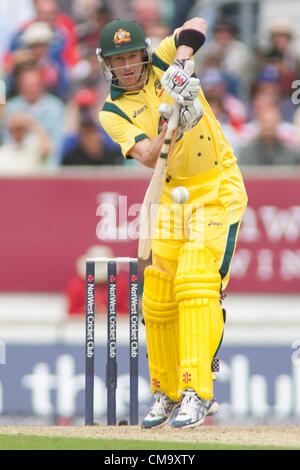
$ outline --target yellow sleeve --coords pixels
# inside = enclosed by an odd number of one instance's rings
[[[101,124],[103,128],[110,137],[114,141],[120,145],[122,153],[125,158],[130,156],[128,153],[133,146],[138,142],[143,139],[148,138],[148,136],[139,128],[122,116],[109,111],[102,110],[99,114],[99,119]]]
[[[173,62],[175,57],[176,51],[177,38],[176,35],[176,29],[172,36],[169,36],[163,40],[161,42],[155,50],[154,49],[153,56],[153,64],[158,67],[161,68],[159,65],[156,65],[156,60],[160,61],[164,64],[171,65]]]

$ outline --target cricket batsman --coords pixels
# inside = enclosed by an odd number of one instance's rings
[[[154,168],[161,151],[174,104],[179,102],[180,110],[176,139],[169,156],[158,214],[157,225],[152,241],[152,265],[146,267],[144,274],[143,315],[145,321],[151,388],[155,400],[142,424],[143,428],[162,427],[170,421],[174,428],[186,428],[201,425],[207,416],[216,412],[219,406],[214,397],[212,363],[223,337],[224,319],[220,296],[227,285],[241,220],[247,204],[247,197],[242,178],[232,148],[225,138],[221,128],[204,96],[199,79],[185,72],[185,64],[205,44],[206,24],[204,19],[196,17],[187,21],[171,35],[163,40],[152,53],[150,43],[140,26],[134,21],[117,19],[105,25],[102,30],[97,54],[104,75],[111,83],[110,93],[99,115],[101,124],[111,138],[119,144],[125,158],[135,158],[147,167]],[[187,189],[189,197],[183,217],[182,212],[173,211],[172,191],[179,186]]]

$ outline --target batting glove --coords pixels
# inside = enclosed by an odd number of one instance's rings
[[[180,111],[179,117],[178,130],[181,132],[186,132],[193,128],[199,121],[203,115],[203,109],[200,101],[197,97],[190,106],[183,106]],[[165,120],[168,121],[173,113],[173,107],[167,104],[163,103],[159,106],[158,110]]]
[[[191,105],[187,106],[183,106],[181,110],[180,111],[180,116],[179,121],[180,129],[183,133],[191,129],[196,126],[196,125],[202,117],[203,115],[203,110],[201,102],[198,98],[195,98]]]
[[[177,60],[166,70],[161,79],[161,83],[165,89],[168,94],[173,97],[175,101],[182,105],[188,106],[192,104],[194,100],[198,95],[199,90],[200,86],[200,80],[196,78],[190,76],[185,72],[184,67],[185,61],[181,61]]]

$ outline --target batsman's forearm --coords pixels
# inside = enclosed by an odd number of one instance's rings
[[[146,166],[150,168],[154,168],[162,147],[167,130],[167,125],[164,125],[159,135],[151,141],[149,139],[145,139],[137,143],[130,151],[131,156],[139,161]]]
[[[202,46],[204,42],[207,29],[206,21],[202,18],[198,17],[194,17],[184,23],[182,27],[177,30],[176,34],[179,44],[176,51],[175,60],[182,60],[187,58],[191,58],[198,49]]]
[[[191,58],[193,56],[194,52],[192,48],[188,46],[183,45],[178,47],[176,52],[175,59],[176,60],[183,60],[187,58]]]
[[[152,168],[154,167],[161,152],[167,130],[167,126],[165,126],[162,130],[160,134],[154,139],[151,142],[148,149],[148,158]]]

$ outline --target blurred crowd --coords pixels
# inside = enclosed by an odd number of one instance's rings
[[[6,83],[6,104],[1,105],[0,173],[39,170],[42,166],[119,165],[136,164],[123,159],[119,148],[100,127],[97,115],[110,88],[101,73],[95,52],[103,25],[116,17],[136,19],[151,39],[153,48],[187,18],[194,1],[176,0],[41,0],[11,0],[3,5],[0,49],[0,77]],[[300,161],[300,91],[300,53],[296,46],[297,25],[283,18],[274,19],[267,33],[267,42],[262,47],[259,41],[251,46],[242,41],[237,25],[228,15],[217,14],[206,44],[195,56],[195,71],[200,80],[206,97],[219,121],[241,165],[298,165]]]

